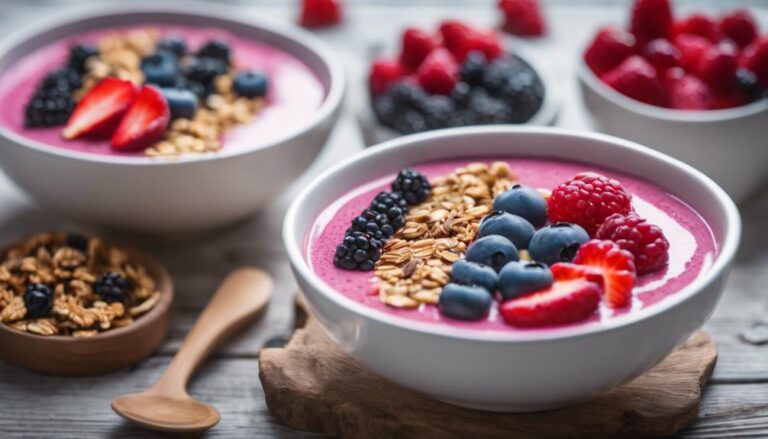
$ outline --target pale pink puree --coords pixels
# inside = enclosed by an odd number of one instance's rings
[[[598,324],[620,314],[634,311],[656,303],[680,290],[709,269],[718,251],[712,231],[699,214],[681,200],[644,180],[588,165],[533,159],[512,159],[507,161],[522,183],[534,187],[551,189],[579,172],[594,171],[619,180],[627,191],[632,194],[634,208],[641,215],[662,228],[670,242],[669,266],[661,271],[639,277],[631,306],[617,312],[603,305],[594,318],[573,325]],[[436,306],[424,305],[415,310],[401,310],[382,305],[377,295],[370,295],[375,280],[372,272],[351,272],[338,269],[333,264],[334,249],[341,240],[352,219],[367,207],[375,194],[382,190],[387,190],[395,175],[388,175],[351,191],[326,209],[317,219],[307,239],[305,250],[313,271],[326,283],[342,294],[384,313],[422,322],[426,324],[459,326],[469,329],[493,331],[512,331],[519,330],[505,324],[494,305],[488,318],[477,322],[463,322],[442,316]],[[431,163],[413,166],[430,178],[446,174],[472,161],[461,160]]]
[[[166,35],[181,35],[192,52],[212,37],[221,39],[231,45],[236,68],[260,70],[268,76],[270,84],[266,107],[253,121],[235,128],[228,133],[223,144],[225,149],[247,148],[258,148],[276,140],[313,116],[324,99],[325,90],[320,81],[306,65],[292,55],[272,46],[239,37],[221,29],[157,24],[148,24],[138,27],[114,28],[83,33],[41,48],[27,55],[0,76],[0,123],[15,133],[44,144],[78,151],[114,155],[141,155],[142,153],[121,153],[113,151],[106,140],[80,140],[66,141],[61,138],[62,127],[40,128],[24,128],[24,109],[29,98],[34,92],[39,82],[47,73],[64,65],[68,56],[68,48],[75,43],[95,43],[102,37],[113,32],[137,29],[155,29]]]

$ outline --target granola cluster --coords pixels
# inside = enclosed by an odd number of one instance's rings
[[[515,178],[506,162],[494,162],[489,165],[482,163],[473,163],[457,169],[449,175],[431,180],[430,196],[426,201],[409,209],[405,225],[397,231],[385,245],[383,252],[375,267],[375,274],[379,281],[379,297],[384,304],[399,308],[415,308],[423,304],[437,304],[443,286],[449,283],[452,264],[462,256],[477,233],[481,219],[492,211],[493,199],[499,194],[509,189],[515,182]]]
[[[7,251],[3,257],[0,267],[0,322],[18,330],[46,336],[63,335],[78,337],[88,337],[115,328],[127,326],[153,308],[159,302],[160,294],[153,280],[142,265],[130,259],[124,251],[106,244],[98,238],[90,238],[62,233],[43,233],[32,237]],[[113,296],[103,297],[95,291],[106,276],[126,280],[124,294],[119,301]],[[39,309],[32,311],[28,309],[30,289],[38,291],[51,292],[49,307],[46,316],[28,316],[40,313]]]

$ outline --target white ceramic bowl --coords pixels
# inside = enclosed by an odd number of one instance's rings
[[[600,131],[638,142],[679,159],[697,168],[714,179],[737,201],[742,201],[768,182],[768,138],[765,133],[768,122],[768,98],[744,106],[730,109],[705,111],[673,110],[649,105],[627,97],[606,85],[580,60],[578,64],[577,73],[585,103]]]
[[[219,227],[243,218],[266,204],[302,174],[322,149],[339,114],[344,93],[344,73],[341,65],[328,49],[305,32],[250,19],[245,21],[223,6],[164,3],[153,6],[90,6],[25,29],[0,43],[0,72],[28,52],[62,38],[89,30],[146,23],[190,24],[202,27],[220,27],[240,36],[269,44],[286,51],[302,61],[315,73],[326,90],[325,99],[314,115],[305,122],[297,124],[272,143],[228,150],[208,155],[191,155],[176,159],[161,159],[146,157],[121,157],[84,153],[38,143],[0,126],[0,162],[5,173],[41,206],[76,220],[99,226],[143,231],[181,233]]]
[[[283,237],[295,276],[313,311],[331,336],[347,352],[370,369],[396,383],[452,404],[484,410],[516,412],[538,411],[569,405],[592,397],[637,376],[654,366],[705,322],[718,302],[740,239],[741,220],[733,201],[710,179],[686,164],[640,145],[606,135],[549,128],[500,126],[451,129],[403,137],[370,149],[324,172],[299,195],[286,215]],[[314,274],[307,262],[303,244],[318,214],[348,190],[409,165],[443,159],[487,157],[532,156],[583,162],[645,178],[679,197],[698,211],[712,228],[720,250],[710,269],[682,290],[652,306],[611,319],[604,324],[579,326],[533,333],[486,333],[428,325],[387,314],[347,298]]]

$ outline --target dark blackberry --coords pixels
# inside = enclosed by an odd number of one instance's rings
[[[45,76],[39,85],[38,90],[43,90],[47,91],[54,90],[60,91],[66,93],[72,93],[81,87],[82,83],[81,77],[77,72],[70,68],[63,68],[54,71]]]
[[[369,234],[374,238],[382,241],[390,237],[396,229],[390,222],[387,214],[367,209],[353,219],[348,232],[360,232]],[[401,222],[398,227],[402,226],[402,222],[404,222],[404,218],[400,217]]]
[[[509,122],[511,118],[511,112],[509,106],[504,101],[490,97],[485,92],[477,91],[471,98],[468,110],[469,116],[474,124],[501,124]]]
[[[69,57],[66,65],[81,75],[86,72],[86,62],[90,57],[97,56],[99,53],[98,47],[85,44],[70,46],[69,53]]]
[[[455,105],[462,107],[466,106],[469,102],[471,95],[472,90],[470,86],[465,82],[458,82],[454,87],[449,97],[454,101]]]
[[[43,318],[50,315],[52,309],[53,299],[53,292],[48,286],[38,283],[36,284],[27,284],[23,298],[26,309],[26,313],[25,318],[30,319]]]
[[[460,76],[461,80],[471,85],[481,85],[487,68],[487,60],[483,53],[478,51],[471,51],[460,66]]]
[[[47,90],[43,89],[38,90],[32,97],[25,108],[25,126],[30,128],[39,127],[48,127],[62,125],[67,121],[76,104],[70,92],[66,92],[56,88]]]
[[[206,43],[197,51],[196,55],[201,58],[207,58],[220,60],[228,66],[231,64],[231,49],[229,45],[222,41],[218,40],[211,40]]]
[[[521,74],[527,73],[530,69],[519,58],[512,56],[507,56],[495,60],[488,65],[483,75],[481,83],[488,93],[494,95],[500,94],[504,88],[507,82]]]
[[[392,126],[397,114],[397,110],[393,98],[387,94],[379,96],[373,98],[373,107],[374,113],[381,124],[388,126]]]
[[[440,95],[433,95],[424,104],[422,111],[429,129],[447,128],[450,124],[451,116],[455,110],[455,104],[449,97]]]
[[[334,264],[341,269],[350,270],[370,271],[373,270],[375,263],[381,255],[383,246],[382,241],[374,238],[369,234],[355,231],[347,233],[344,238],[342,243],[337,246],[334,258]]]
[[[184,69],[184,75],[189,81],[198,83],[203,86],[205,95],[212,93],[214,90],[214,79],[218,76],[227,73],[228,67],[225,63],[218,59],[212,58],[192,58]]]
[[[426,131],[429,127],[423,114],[416,110],[410,109],[406,109],[398,113],[393,123],[392,128],[403,134],[411,134]]]
[[[410,206],[418,204],[424,201],[429,197],[430,185],[424,174],[410,168],[405,168],[400,171],[392,184],[392,190],[401,194],[406,201]]]
[[[387,192],[381,191],[374,199],[371,204],[370,209],[386,216],[389,224],[394,231],[395,231],[404,225],[404,217],[408,210],[408,206],[406,201],[401,194],[394,192]]]
[[[737,69],[736,75],[738,88],[743,91],[749,102],[754,101],[762,97],[763,90],[757,80],[757,76],[749,70],[744,68]]]
[[[156,48],[157,51],[165,51],[169,52],[173,54],[179,59],[186,55],[187,51],[187,47],[185,42],[183,38],[177,35],[171,35],[159,42]]]
[[[100,277],[93,285],[93,289],[105,302],[125,302],[125,301],[130,290],[130,285],[127,279],[120,274],[115,272],[107,272]]]
[[[75,234],[67,234],[65,240],[65,246],[69,247],[79,251],[83,253],[87,253],[89,245],[89,239],[83,235]]]
[[[404,109],[421,109],[429,96],[420,86],[410,81],[400,81],[389,87],[387,94],[392,97],[394,103],[401,111]]]

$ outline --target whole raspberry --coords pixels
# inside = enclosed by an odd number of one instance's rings
[[[692,75],[683,74],[678,78],[673,74],[668,75],[667,81],[670,108],[688,110],[705,110],[710,108],[713,98],[711,89],[703,82],[698,78]]]
[[[673,16],[671,6],[669,0],[636,0],[632,8],[630,23],[630,30],[641,45],[656,38],[666,38],[670,35],[673,23]]]
[[[555,188],[548,201],[548,215],[551,222],[566,222],[575,223],[581,226],[592,236],[607,217],[615,213],[628,214],[632,209],[630,196],[622,187],[618,181],[595,173],[582,173]]]
[[[503,26],[504,30],[514,35],[526,37],[529,36],[543,36],[546,32],[546,24],[538,0],[499,0],[498,6],[504,17],[504,21]]]
[[[603,27],[598,32],[590,45],[585,52],[584,57],[585,62],[596,74],[601,75],[616,67],[626,59],[635,53],[635,39],[632,34],[612,27]]]
[[[722,17],[719,24],[720,33],[726,38],[736,43],[741,47],[745,47],[755,40],[758,33],[756,19],[748,10],[735,10]]]
[[[453,89],[458,79],[459,67],[452,55],[445,48],[440,48],[435,50],[423,61],[418,69],[416,76],[417,80],[423,89],[429,93],[448,95]]]
[[[311,28],[327,26],[331,26],[339,23],[342,19],[341,4],[340,0],[302,0],[299,20],[299,24],[305,27]]]
[[[685,18],[674,23],[672,30],[672,34],[673,38],[683,34],[696,35],[706,38],[716,44],[720,39],[720,32],[717,24],[713,19],[706,15],[702,14],[693,14]]]
[[[655,68],[645,59],[637,55],[633,55],[625,60],[617,67],[602,77],[603,81],[609,86],[628,97],[651,105],[660,106],[665,106],[667,99],[665,91]]]
[[[370,68],[369,79],[369,84],[370,90],[373,95],[380,95],[385,93],[390,85],[404,76],[405,73],[401,65],[397,60],[383,59],[373,60]]]
[[[737,53],[731,46],[724,44],[719,45],[715,45],[703,51],[698,61],[696,73],[700,79],[716,90],[723,91],[733,89],[737,81],[736,74],[738,67]]]
[[[663,268],[668,260],[669,243],[663,232],[658,226],[648,223],[645,219],[634,213],[630,213],[626,215],[614,214],[608,217],[597,231],[596,238],[613,241],[621,248],[632,253],[638,274],[645,274]]]
[[[403,32],[401,46],[400,63],[410,71],[415,71],[427,56],[440,45],[436,37],[432,34],[418,28],[410,27]]]

